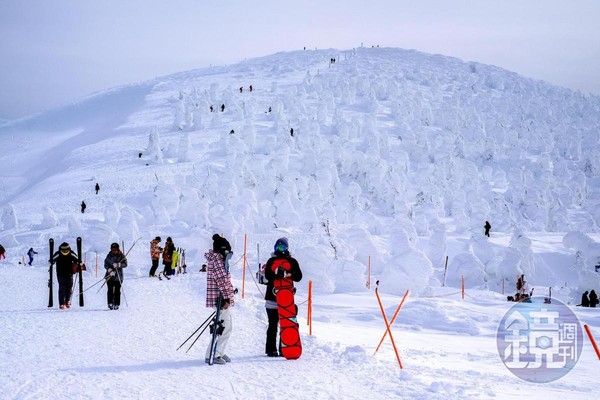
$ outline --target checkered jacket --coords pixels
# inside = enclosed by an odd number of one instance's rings
[[[223,257],[220,253],[213,252],[213,249],[204,254],[207,261],[207,280],[206,303],[206,307],[212,308],[216,306],[216,305],[220,290],[223,294],[223,298],[229,300],[230,306],[234,306],[234,289],[231,282],[231,276],[229,272],[226,272]]]

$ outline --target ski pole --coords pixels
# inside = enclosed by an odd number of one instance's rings
[[[76,273],[74,278],[72,287],[70,293],[69,298],[67,304],[70,304],[72,299],[73,294],[75,286],[76,286],[77,280],[78,275]]]
[[[121,289],[126,306],[128,307],[128,303],[127,302],[123,285],[123,281],[119,272],[117,268],[117,270],[116,272],[120,285]]]
[[[97,293],[101,292],[100,291],[103,287],[113,275],[113,272],[115,271],[112,271],[102,279],[104,279],[104,282],[98,290]]]
[[[106,280],[106,277],[103,278],[96,282],[92,285],[85,289],[82,293],[84,293],[88,290],[95,286],[101,282]]]
[[[189,352],[196,342],[206,330],[206,329],[210,327],[210,320],[204,327],[204,328],[192,343],[188,349],[187,348],[186,353]],[[217,329],[216,325],[214,329]]]
[[[177,349],[178,350],[188,341],[208,322],[209,322],[216,312],[217,311],[215,311],[188,337]]]

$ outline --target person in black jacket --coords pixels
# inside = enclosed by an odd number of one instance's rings
[[[267,286],[265,296],[265,306],[268,319],[268,326],[266,334],[266,340],[265,353],[270,357],[277,357],[281,349],[276,343],[279,321],[278,307],[273,289],[275,280],[283,278],[288,278],[295,282],[299,282],[302,278],[302,273],[297,260],[290,255],[287,237],[278,238],[274,246],[274,251],[271,258],[267,262],[265,269],[265,278],[267,281]],[[273,267],[282,262],[288,262],[291,268],[287,272],[282,268],[275,268]]]
[[[484,235],[488,237],[490,237],[490,234],[489,234],[491,227],[491,223],[490,225],[489,221],[485,221],[485,223],[484,227],[485,231]]]
[[[71,249],[68,243],[63,242],[60,246],[58,251],[54,253],[52,260],[56,268],[56,273],[59,286],[58,295],[60,309],[70,308],[73,282],[73,274],[77,271],[72,266],[78,264],[78,257]]]
[[[595,291],[596,290],[591,290],[589,296],[589,307],[591,307],[595,308],[598,303],[598,297]]]
[[[585,291],[582,295],[581,304],[579,304],[583,307],[589,307],[590,305],[590,300],[588,297],[588,291]]]
[[[112,243],[110,252],[107,255],[104,262],[104,267],[106,271],[105,279],[107,280],[107,298],[108,308],[112,310],[118,310],[120,305],[121,288],[124,276],[122,269],[127,267],[127,261],[124,255],[120,249],[118,243]]]

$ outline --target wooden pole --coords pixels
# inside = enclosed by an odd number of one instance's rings
[[[370,291],[371,275],[371,256],[369,256],[368,259],[368,273],[366,286]]]
[[[465,293],[464,276],[465,275],[461,275],[461,285],[462,299],[464,300]]]
[[[246,259],[247,251],[247,234],[245,234],[244,237],[244,246],[243,263],[243,267],[242,286],[242,299],[244,299],[245,295],[245,278],[247,262],[247,257]]]
[[[312,280],[309,280],[308,287],[308,302],[307,319],[307,323],[309,326],[309,335],[312,336]]]
[[[448,256],[446,256],[445,261],[444,274],[443,283],[443,287],[445,286],[446,280],[447,271],[448,261]]]

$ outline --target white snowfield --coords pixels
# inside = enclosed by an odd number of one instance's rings
[[[231,65],[185,72],[98,93],[69,105],[0,126],[0,242],[8,252],[0,264],[0,399],[587,399],[597,392],[599,361],[585,333],[579,362],[564,378],[539,385],[516,378],[505,366],[497,350],[497,326],[512,305],[505,297],[514,294],[517,275],[523,274],[540,303],[552,287],[552,297],[566,303],[600,340],[600,308],[577,308],[584,290],[600,290],[600,275],[594,268],[600,256],[600,100],[493,67],[398,48],[284,52]],[[267,322],[261,290],[251,279],[259,263],[267,260],[277,238],[286,236],[304,274],[296,295],[303,348],[302,358],[292,361],[263,355]],[[204,307],[205,277],[199,270],[213,233],[221,233],[232,243],[235,262],[231,270],[238,293],[233,311],[234,329],[227,353],[233,361],[223,366],[203,363],[209,336],[205,333],[190,350],[177,348],[212,312]],[[54,283],[54,308],[48,308],[48,237],[75,247],[75,238],[82,235],[85,262],[84,288],[103,278],[103,261],[113,241],[127,248],[141,237],[129,255],[120,310],[108,311],[105,288],[85,291],[85,307],[79,307],[76,289],[71,310],[58,310],[56,277]],[[158,235],[186,249],[187,274],[161,281],[150,277],[149,241]],[[404,368],[400,370],[389,337],[374,356],[385,327],[373,289],[377,280],[388,319],[392,316],[407,289],[411,292],[391,330]],[[312,336],[307,325],[308,281],[313,283]],[[31,267],[23,264],[30,246],[39,252]],[[248,266],[243,283],[243,255],[245,242]],[[490,238],[482,234],[486,219],[492,226]],[[465,279],[466,297],[461,297],[461,279]],[[82,215],[80,202],[88,204]]]

